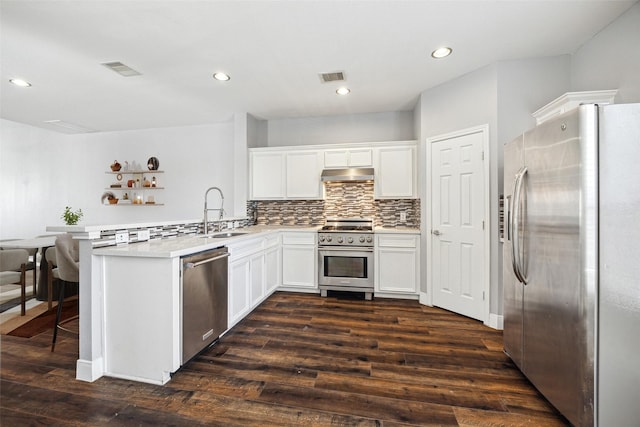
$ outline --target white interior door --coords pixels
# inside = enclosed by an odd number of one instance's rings
[[[480,320],[485,320],[486,314],[484,297],[486,260],[485,237],[485,216],[486,206],[485,171],[483,155],[485,136],[483,132],[473,132],[434,141],[431,146],[431,243],[432,301],[434,305]]]

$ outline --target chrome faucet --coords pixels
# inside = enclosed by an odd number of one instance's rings
[[[224,201],[224,197],[221,189],[217,187],[211,187],[206,190],[204,198],[204,234],[207,235],[208,233],[208,211],[212,211],[216,210],[219,211],[219,220],[223,220],[224,208],[223,210]],[[208,193],[212,190],[216,190],[220,193],[221,201],[221,205],[219,209],[208,209],[207,199]]]

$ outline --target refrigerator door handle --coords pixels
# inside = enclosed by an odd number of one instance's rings
[[[520,236],[519,232],[520,224],[520,218],[521,214],[520,209],[524,178],[528,171],[526,167],[522,167],[516,175],[514,186],[513,199],[513,205],[511,211],[511,226],[512,248],[512,261],[514,273],[520,282],[527,285],[528,279],[524,270],[524,266],[520,254]]]
[[[514,218],[516,198],[516,190],[518,186],[520,171],[515,175],[513,190],[513,197],[510,201],[511,205],[509,211],[508,233],[512,241],[511,248],[511,260],[512,268],[513,272],[517,279],[517,280],[521,282],[521,276],[520,276],[516,262],[516,250],[515,241]]]
[[[504,206],[504,220],[506,225],[504,232],[504,239],[507,241],[511,241],[511,207],[510,205],[512,197],[513,196],[509,195],[505,197]]]

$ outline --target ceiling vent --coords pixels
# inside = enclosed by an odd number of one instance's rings
[[[96,130],[91,129],[78,125],[60,120],[47,120],[43,122],[51,126],[55,127],[55,130],[66,133],[89,133],[96,132]]]
[[[340,71],[335,72],[321,73],[319,75],[322,82],[324,83],[338,81],[344,81],[345,79],[344,72]]]
[[[117,73],[123,76],[128,77],[134,76],[141,75],[139,72],[120,62],[110,62],[101,64]]]

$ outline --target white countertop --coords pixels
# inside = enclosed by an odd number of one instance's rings
[[[378,234],[390,233],[391,234],[415,234],[419,235],[421,232],[419,228],[409,227],[399,226],[401,227],[375,227],[374,232]]]
[[[319,230],[319,226],[259,225],[225,231],[247,233],[243,235],[225,238],[206,238],[201,235],[182,236],[159,239],[123,245],[97,248],[93,250],[93,255],[158,258],[168,258],[179,257],[236,243],[280,231],[308,231],[315,232]],[[376,227],[374,231],[381,234],[387,233],[392,234],[420,234],[420,229],[409,227]],[[92,226],[68,226],[75,227],[77,232],[90,231]],[[111,226],[115,229],[126,228],[123,224]],[[162,225],[159,223],[147,223],[146,226]],[[109,226],[95,226],[103,230]],[[167,223],[175,223],[175,220]],[[139,223],[133,226],[140,226]],[[54,227],[50,227],[52,232]],[[214,235],[219,233],[209,233]]]
[[[165,238],[123,245],[98,248],[93,249],[93,255],[156,258],[170,258],[183,256],[236,243],[280,231],[317,231],[319,227],[292,226],[276,225],[274,226],[254,226],[224,231],[247,233],[243,235],[226,238],[206,238],[202,235]],[[209,233],[214,235],[219,233]]]

